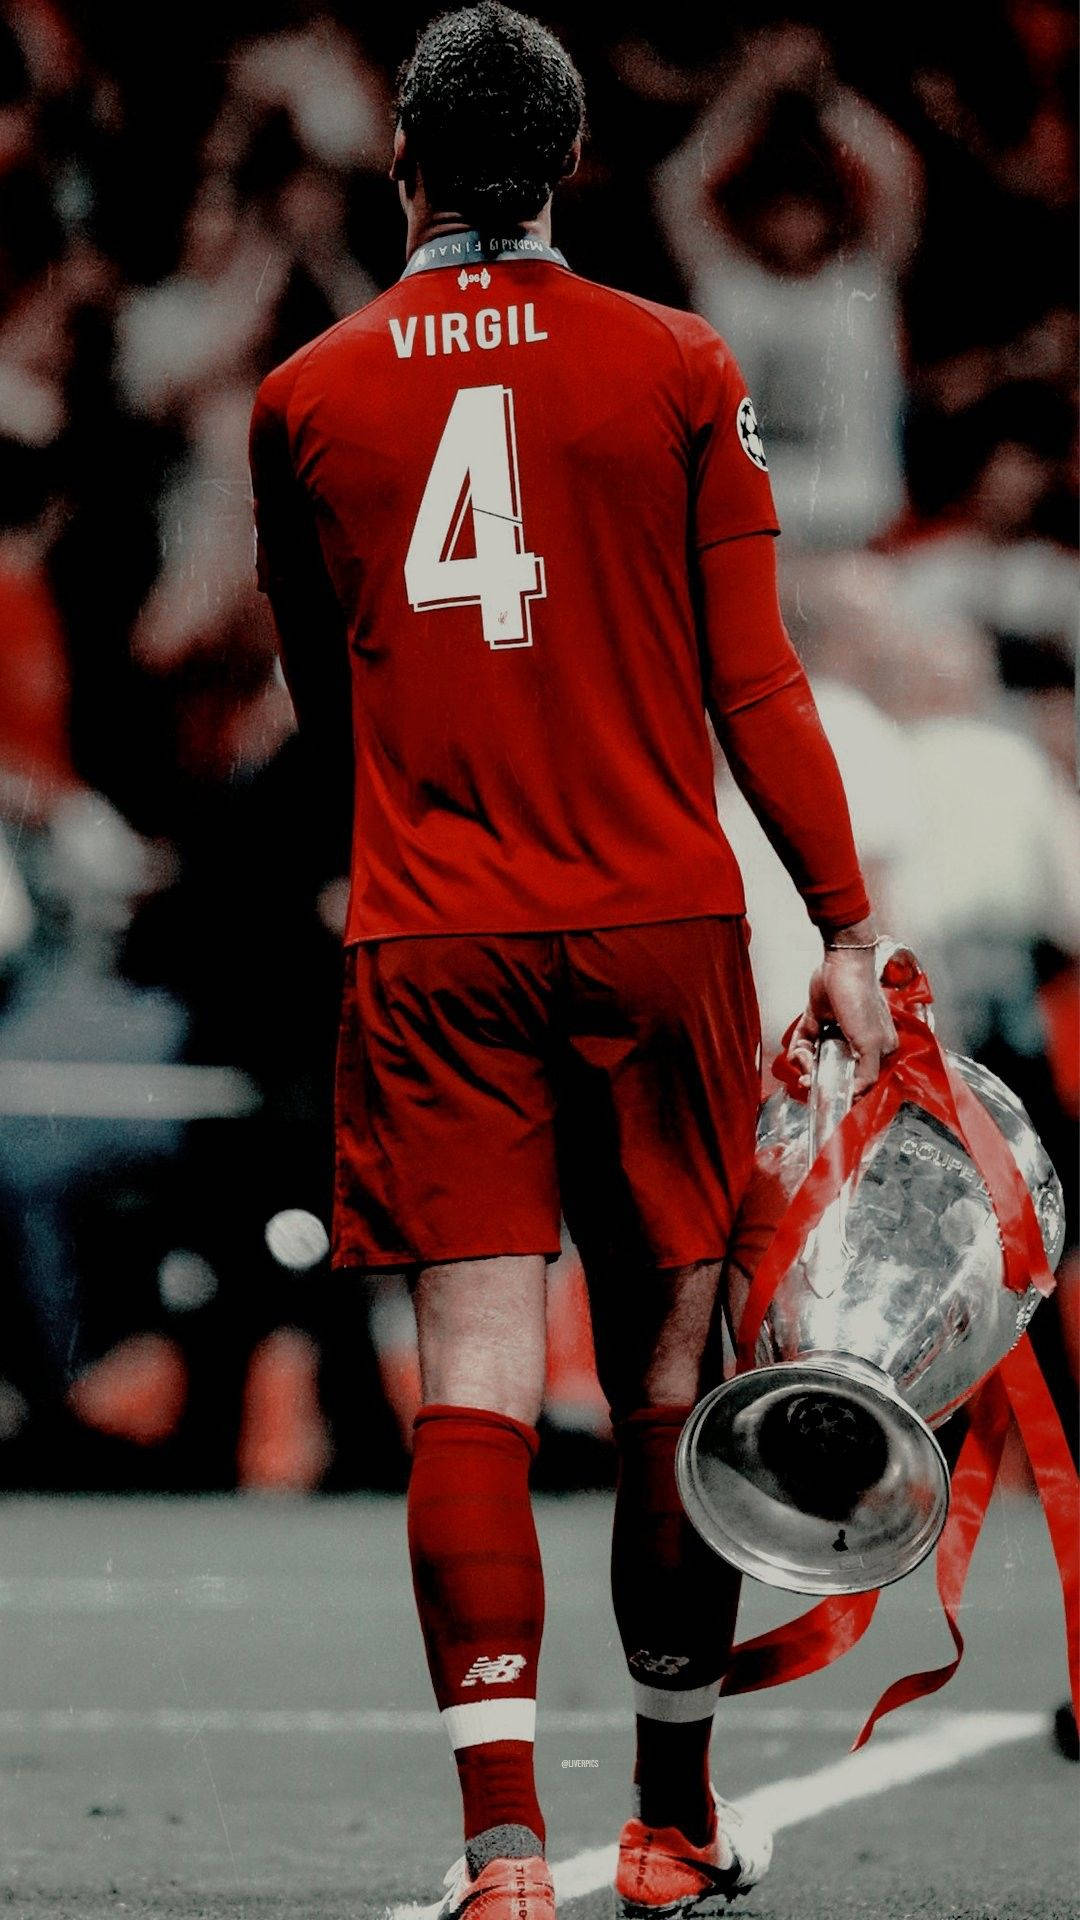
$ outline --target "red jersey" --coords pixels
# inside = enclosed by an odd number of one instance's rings
[[[741,913],[741,877],[716,817],[712,755],[705,716],[709,693],[695,589],[700,556],[721,541],[779,530],[753,411],[732,353],[703,320],[580,279],[542,242],[523,235],[496,255],[474,235],[456,234],[421,248],[395,286],[296,354],[262,383],[251,438],[260,581],[270,595],[338,609],[351,663],[356,782],[348,941],[426,934],[539,932]],[[283,649],[287,677],[302,676],[305,633],[294,617]],[[857,918],[866,905],[852,853],[841,874]]]

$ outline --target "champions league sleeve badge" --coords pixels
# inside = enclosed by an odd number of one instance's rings
[[[767,470],[767,462],[763,443],[753,403],[747,394],[739,403],[736,415],[736,423],[739,440],[744,452],[754,465],[763,471]]]

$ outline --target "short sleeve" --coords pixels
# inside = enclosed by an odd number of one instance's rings
[[[767,468],[767,455],[754,406],[735,358],[721,338],[704,326],[693,344],[690,363],[693,534],[696,551],[732,538],[759,532],[776,534],[780,531]]]
[[[251,421],[249,450],[255,524],[255,557],[258,586],[266,594],[280,581],[301,582],[316,560],[321,565],[310,502],[295,473],[291,457],[285,411],[286,391],[279,368],[264,381],[257,394]]]
[[[256,530],[256,570],[259,587],[269,599],[277,631],[281,661],[301,729],[330,741],[349,714],[348,655],[343,614],[321,549],[313,502],[294,469],[287,416],[291,379],[288,363],[265,380],[256,398],[250,433],[250,459]]]

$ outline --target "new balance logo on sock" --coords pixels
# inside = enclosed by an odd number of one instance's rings
[[[474,1661],[461,1682],[463,1688],[484,1685],[504,1685],[513,1682],[526,1666],[526,1656],[514,1653],[505,1653],[494,1657],[480,1656]]]
[[[646,1649],[640,1649],[628,1657],[628,1666],[632,1672],[642,1672],[665,1677],[674,1677],[689,1664],[689,1657],[671,1654],[654,1653]]]

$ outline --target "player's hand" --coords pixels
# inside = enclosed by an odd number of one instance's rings
[[[896,1030],[878,977],[875,952],[839,947],[828,949],[811,979],[807,1008],[794,1029],[787,1051],[788,1062],[797,1070],[802,1086],[809,1086],[815,1045],[828,1022],[839,1027],[855,1059],[854,1097],[866,1091],[877,1079],[883,1057],[894,1051],[897,1045]]]

